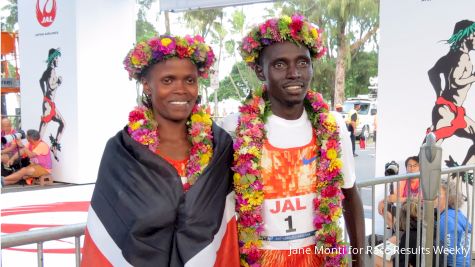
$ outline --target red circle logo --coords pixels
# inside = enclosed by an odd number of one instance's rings
[[[40,0],[37,0],[36,11],[36,16],[39,23],[41,25],[44,27],[48,27],[49,26],[54,22],[56,15],[56,0],[52,0],[52,1],[48,0],[45,2],[42,8],[40,8]]]

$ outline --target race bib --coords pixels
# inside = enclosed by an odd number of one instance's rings
[[[275,199],[264,199],[264,231],[261,237],[263,241],[262,249],[275,250],[286,250],[305,247],[309,246],[315,243],[315,229],[313,225],[313,219],[314,215],[313,208],[313,200],[317,195],[314,193],[292,197]]]

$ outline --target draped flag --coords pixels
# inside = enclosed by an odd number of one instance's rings
[[[210,163],[189,191],[184,194],[180,180],[174,168],[163,159],[130,138],[125,129],[110,139],[105,149],[89,211],[81,266],[225,266],[239,266],[239,260],[234,195],[232,191],[232,174],[229,167],[232,157],[232,139],[220,128],[213,124],[213,156]]]

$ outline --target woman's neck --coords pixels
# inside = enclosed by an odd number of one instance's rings
[[[188,158],[189,154],[189,149],[191,148],[191,144],[188,139],[187,131],[186,122],[175,122],[166,120],[164,121],[158,121],[158,126],[159,144],[157,148],[160,154],[162,154],[169,158],[176,160],[182,160]]]

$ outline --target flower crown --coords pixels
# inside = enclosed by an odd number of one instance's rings
[[[201,77],[206,78],[211,67],[214,62],[215,58],[212,48],[204,42],[204,38],[198,35],[192,37],[188,35],[184,37],[176,36],[160,35],[138,43],[134,48],[129,51],[123,63],[125,68],[129,74],[129,79],[133,79],[140,80],[143,74],[144,70],[156,63],[166,60],[173,57],[177,57],[181,59],[188,58],[197,66],[198,73]]]
[[[302,15],[295,14],[291,17],[285,15],[279,18],[272,18],[253,28],[243,39],[241,43],[241,55],[247,64],[252,68],[256,66],[259,55],[265,47],[277,43],[287,41],[293,42],[297,45],[302,45],[308,48],[312,58],[317,59],[324,55],[327,49],[322,45],[321,30],[311,23]]]

